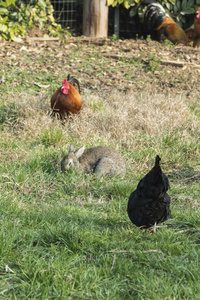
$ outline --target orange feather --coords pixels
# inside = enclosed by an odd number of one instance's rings
[[[182,28],[168,15],[163,7],[158,3],[152,3],[147,6],[147,7],[143,14],[143,25],[146,32],[151,34],[152,38],[159,40],[169,39],[172,43],[177,44],[181,43],[185,44],[189,44],[189,40],[188,37]]]
[[[189,41],[188,37],[184,31],[171,17],[167,16],[166,15],[163,19],[163,22],[155,29],[158,30],[161,32],[163,31],[167,32],[167,37],[172,43],[176,44],[180,43],[187,44],[189,43]],[[166,37],[166,34],[165,35]]]

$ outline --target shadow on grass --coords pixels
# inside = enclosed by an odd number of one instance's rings
[[[16,121],[17,121],[18,115],[17,115],[15,103],[13,102],[14,103],[10,103],[7,105],[2,105],[0,108],[0,124],[2,124],[6,122],[7,121],[11,122],[12,123]]]
[[[193,184],[195,182],[200,182],[200,172],[195,171],[193,167],[188,167],[190,166],[185,167],[181,166],[182,167],[178,167],[171,172],[168,173],[168,177],[174,180],[178,179],[178,180],[182,181],[187,184]]]

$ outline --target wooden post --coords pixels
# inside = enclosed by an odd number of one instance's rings
[[[108,7],[106,1],[107,0],[83,0],[83,35],[90,37],[107,38],[108,30]]]

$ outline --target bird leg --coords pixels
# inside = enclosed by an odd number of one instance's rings
[[[157,222],[155,222],[153,227],[152,228],[152,233],[156,233],[156,228]]]

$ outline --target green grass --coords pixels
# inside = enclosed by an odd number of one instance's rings
[[[183,93],[180,97],[166,93],[144,94],[139,90],[129,94],[121,93],[117,90],[106,94],[99,86],[95,94],[82,91],[83,105],[81,117],[74,116],[63,125],[57,120],[52,121],[49,115],[49,100],[51,93],[61,82],[65,66],[53,73],[36,70],[38,66],[48,66],[56,64],[57,60],[47,50],[46,54],[31,61],[33,69],[26,69],[20,74],[15,66],[9,69],[8,80],[2,84],[4,92],[1,99],[0,124],[1,135],[0,140],[1,147],[0,216],[0,299],[160,299],[200,299],[200,277],[199,273],[200,253],[200,213],[199,196],[200,192],[199,133],[199,107],[196,103],[191,104]],[[158,228],[156,234],[138,228],[130,222],[126,210],[128,199],[140,180],[153,166],[156,154],[160,154],[162,169],[169,177],[172,217]],[[124,157],[127,163],[127,175],[122,179],[118,177],[98,179],[91,175],[73,171],[63,175],[60,170],[60,161],[67,152],[71,142],[75,143],[75,149],[83,145],[87,147],[102,144],[116,148]],[[101,69],[109,61],[97,53],[95,57],[97,61],[77,62],[77,66],[85,67],[88,72],[95,66],[99,77],[104,73]],[[141,68],[141,61],[132,60],[119,60],[119,69],[130,80],[133,68]],[[73,58],[78,60],[84,57],[81,44],[74,50]],[[32,83],[36,81],[46,86],[51,80],[51,88],[41,90]],[[156,56],[149,71],[151,77],[155,68],[160,67]],[[63,62],[72,60],[72,54],[64,54]],[[110,73],[116,68],[116,64],[112,62],[108,65]],[[29,73],[29,87],[19,83],[24,82]],[[95,50],[92,46],[87,49],[89,58]],[[21,57],[22,69],[26,61]],[[15,77],[18,84],[12,87]],[[138,81],[144,78],[138,75]],[[199,95],[195,100],[198,104]],[[146,75],[145,65],[143,70]]]

